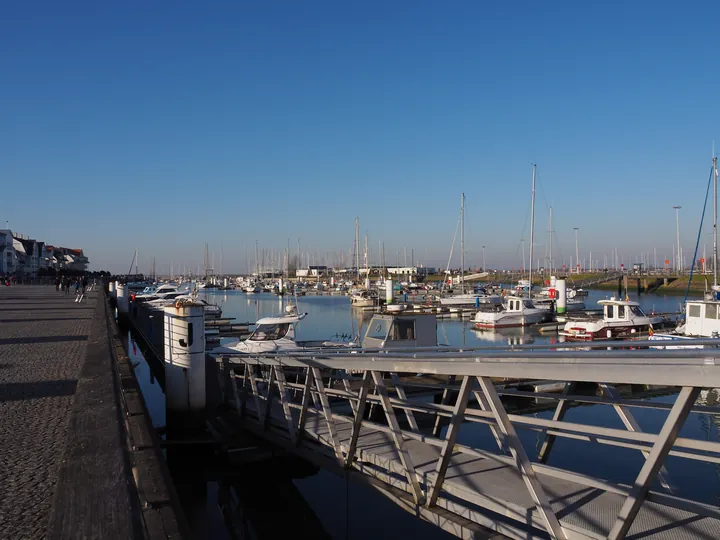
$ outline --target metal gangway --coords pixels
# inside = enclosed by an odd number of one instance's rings
[[[370,484],[408,511],[462,538],[567,539],[720,539],[720,508],[675,495],[670,490],[672,471],[665,470],[667,456],[720,464],[720,442],[678,436],[689,415],[720,415],[720,407],[696,404],[702,389],[720,387],[720,361],[717,340],[687,340],[682,345],[707,348],[657,350],[658,341],[567,343],[502,347],[387,350],[315,350],[306,352],[219,357],[226,401],[245,428],[324,467]],[[603,471],[612,463],[597,463],[597,474],[589,475],[546,464],[554,444],[563,438],[638,451],[645,459],[632,483],[620,484],[603,479]],[[573,405],[604,405],[615,410],[625,429],[565,421],[566,414]],[[623,398],[617,390],[617,384],[665,386],[668,394],[676,396],[672,403]],[[552,419],[509,413],[506,404],[512,397],[551,400]],[[497,450],[491,451],[460,443],[458,436],[467,422],[487,425]],[[666,417],[658,433],[643,432],[632,411],[655,408]],[[510,383],[517,380],[564,382],[562,393],[525,391]],[[543,440],[536,455],[530,455],[518,436],[518,430],[532,430]],[[595,383],[599,391],[591,396],[579,392],[578,383]],[[440,395],[439,403],[428,399],[428,394]],[[373,407],[384,421],[368,413]]]

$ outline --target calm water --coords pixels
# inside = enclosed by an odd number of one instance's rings
[[[350,307],[349,297],[328,295],[298,297],[299,311],[309,314],[298,326],[298,340],[327,339],[334,336],[352,336],[362,334],[372,314]],[[469,319],[450,318],[438,320],[438,344],[478,346],[489,344],[550,343],[557,338],[552,334],[542,334],[535,328],[475,329]],[[203,291],[202,296],[208,301],[222,306],[224,317],[234,317],[239,322],[255,322],[258,318],[281,314],[290,298],[266,293],[248,294],[238,291]],[[684,297],[672,296],[642,295],[639,300],[642,308],[648,312],[678,312]],[[597,301],[611,297],[612,293],[604,291],[591,291],[585,302],[587,309],[599,309]],[[631,300],[637,300],[637,295],[630,294]]]
[[[268,507],[282,508],[277,497],[287,497],[286,504],[309,513],[331,538],[388,538],[407,535],[421,539],[450,538],[447,534],[410,516],[373,490],[320,470],[298,479],[291,475],[273,480],[286,488],[267,494],[268,503],[260,493],[253,499],[238,497],[245,506],[242,530],[239,534],[237,522],[229,526],[227,515],[219,511],[229,487],[223,480],[208,482],[196,494],[190,512],[195,529],[209,538],[263,538],[261,531],[246,524],[258,515],[263,519],[282,519],[283,512],[274,517]],[[632,483],[644,460],[638,451],[559,438],[552,449],[549,464],[592,475],[598,475],[613,482]],[[358,335],[372,314],[351,309],[347,296],[300,296],[298,309],[309,314],[298,326],[298,339],[326,339],[336,335]],[[669,482],[674,494],[716,505],[720,503],[720,466],[671,456],[666,462]],[[471,345],[514,343],[547,343],[558,338],[552,334],[541,334],[535,329],[474,330],[469,320],[438,319],[438,342],[453,345]],[[267,293],[249,295],[238,291],[204,291],[203,296],[209,301],[222,305],[224,316],[236,318],[238,322],[253,322],[260,317],[281,314],[287,299]],[[164,396],[138,346],[131,337],[129,343],[131,356],[156,427],[165,425]],[[566,417],[567,421],[624,429],[622,423],[612,407],[604,406],[584,406],[570,409]],[[679,436],[719,441],[719,418],[692,414]],[[462,443],[495,452],[495,443],[487,426],[480,424],[463,424],[459,437]],[[650,295],[639,298],[645,311],[677,312],[683,298]],[[633,414],[644,431],[658,433],[667,413],[648,409],[633,409]],[[533,432],[521,430],[519,434],[531,458],[536,458],[542,439]],[[597,300],[609,297],[611,293],[593,291],[585,300],[587,308],[597,308]],[[709,405],[716,405],[720,399],[717,388],[703,392],[701,399]],[[231,482],[236,492],[244,493],[244,486],[255,492],[257,484],[247,485],[235,479]],[[552,418],[552,411],[535,413],[537,418]],[[675,396],[664,396],[652,400],[671,403]],[[598,463],[613,464],[598,471]]]

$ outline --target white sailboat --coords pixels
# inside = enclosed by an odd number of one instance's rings
[[[440,297],[439,301],[442,306],[459,306],[463,305],[467,306],[492,305],[501,305],[502,301],[501,297],[497,295],[490,295],[483,289],[470,293],[465,292],[465,284],[464,280],[465,262],[464,255],[465,251],[464,244],[465,197],[464,193],[461,194],[461,215],[460,219],[461,235],[461,258],[461,269],[459,281],[460,287],[460,293]],[[452,258],[452,248],[450,257]],[[449,267],[450,261],[447,262]]]
[[[685,302],[684,322],[672,332],[664,333],[653,333],[649,339],[655,341],[674,341],[705,338],[720,338],[720,287],[718,283],[718,273],[717,269],[718,259],[717,212],[717,185],[718,179],[717,158],[713,155],[712,166],[712,172],[714,184],[714,210],[713,233],[713,277],[714,283],[710,291],[703,300],[690,300]]]
[[[533,164],[532,181],[531,212],[530,239],[530,250],[529,273],[528,279],[525,283],[527,290],[527,299],[520,296],[512,296],[508,297],[506,305],[502,308],[491,310],[481,310],[476,313],[474,323],[477,328],[492,328],[518,326],[526,326],[543,322],[551,316],[549,310],[536,307],[531,300],[533,247],[534,235],[534,214],[536,171],[536,165]]]

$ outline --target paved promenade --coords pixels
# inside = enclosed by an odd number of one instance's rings
[[[0,286],[0,538],[46,538],[67,444],[68,426],[81,372],[84,365],[94,319],[96,331],[104,311],[99,308],[99,292],[90,293],[88,301],[79,304],[74,302],[74,295],[65,296],[52,286]]]

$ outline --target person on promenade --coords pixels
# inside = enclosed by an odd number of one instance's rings
[[[60,287],[61,281],[60,277],[56,277],[55,281],[56,291],[60,292]]]

